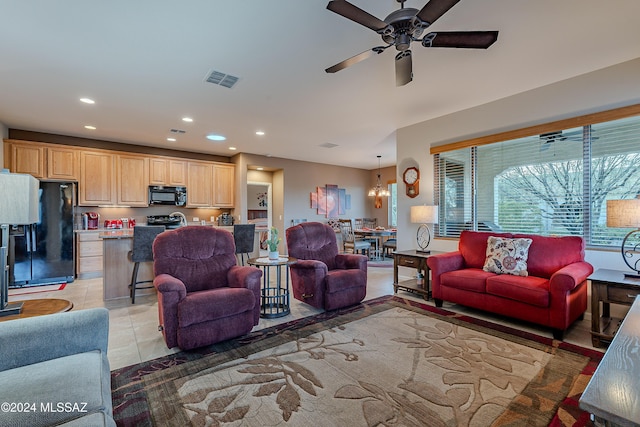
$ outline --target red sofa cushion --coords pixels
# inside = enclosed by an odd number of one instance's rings
[[[485,293],[486,283],[488,277],[495,276],[495,273],[486,272],[481,269],[473,268],[467,268],[460,270],[456,270],[444,273],[440,275],[440,285],[452,287],[480,293]]]
[[[507,233],[492,233],[463,230],[460,235],[459,246],[459,250],[465,262],[465,267],[482,269],[484,265],[486,256],[487,240],[489,236],[494,236],[498,237],[511,238],[513,234]]]
[[[487,278],[486,283],[486,293],[518,301],[540,307],[549,307],[550,301],[549,280],[543,278],[531,276],[526,277],[509,275],[494,275],[496,276]]]
[[[567,265],[584,260],[584,240],[578,236],[553,237],[524,234],[516,234],[512,237],[520,238],[519,237],[532,239],[532,243],[529,249],[529,256],[527,262],[527,269],[530,276],[549,278],[556,272]]]

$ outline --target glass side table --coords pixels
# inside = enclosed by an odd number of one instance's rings
[[[261,306],[260,317],[267,318],[278,318],[290,314],[289,270],[288,266],[297,262],[297,259],[292,257],[280,257],[276,260],[272,260],[267,257],[262,257],[258,258],[251,258],[246,262],[250,265],[258,267],[263,269],[263,280],[261,290]],[[283,266],[285,271],[285,280],[282,284],[282,270]],[[275,275],[273,282],[271,277],[272,271]]]

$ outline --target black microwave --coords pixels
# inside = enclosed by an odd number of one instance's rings
[[[149,205],[169,205],[185,207],[186,206],[187,200],[187,191],[186,187],[164,186],[149,186]]]

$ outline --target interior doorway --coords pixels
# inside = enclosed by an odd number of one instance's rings
[[[272,184],[263,182],[251,181],[247,181],[247,222],[256,224],[256,231],[259,231],[260,255],[266,254],[267,250],[265,242],[268,236],[269,230],[273,223],[272,216],[273,206],[272,199]]]

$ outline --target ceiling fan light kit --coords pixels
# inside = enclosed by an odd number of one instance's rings
[[[393,45],[399,53],[395,57],[396,86],[402,86],[412,81],[413,77],[412,66],[412,54],[409,48],[412,42],[420,42],[423,47],[430,48],[434,47],[455,48],[488,49],[497,39],[498,31],[467,31],[431,32],[421,38],[423,31],[461,0],[430,0],[421,10],[403,7],[406,0],[396,0],[401,4],[401,8],[389,14],[384,21],[379,19],[345,0],[332,0],[327,4],[327,9],[368,28],[373,30],[381,35],[382,39],[387,45],[374,47],[326,69],[326,73],[334,73],[357,63],[375,54],[379,54]]]

